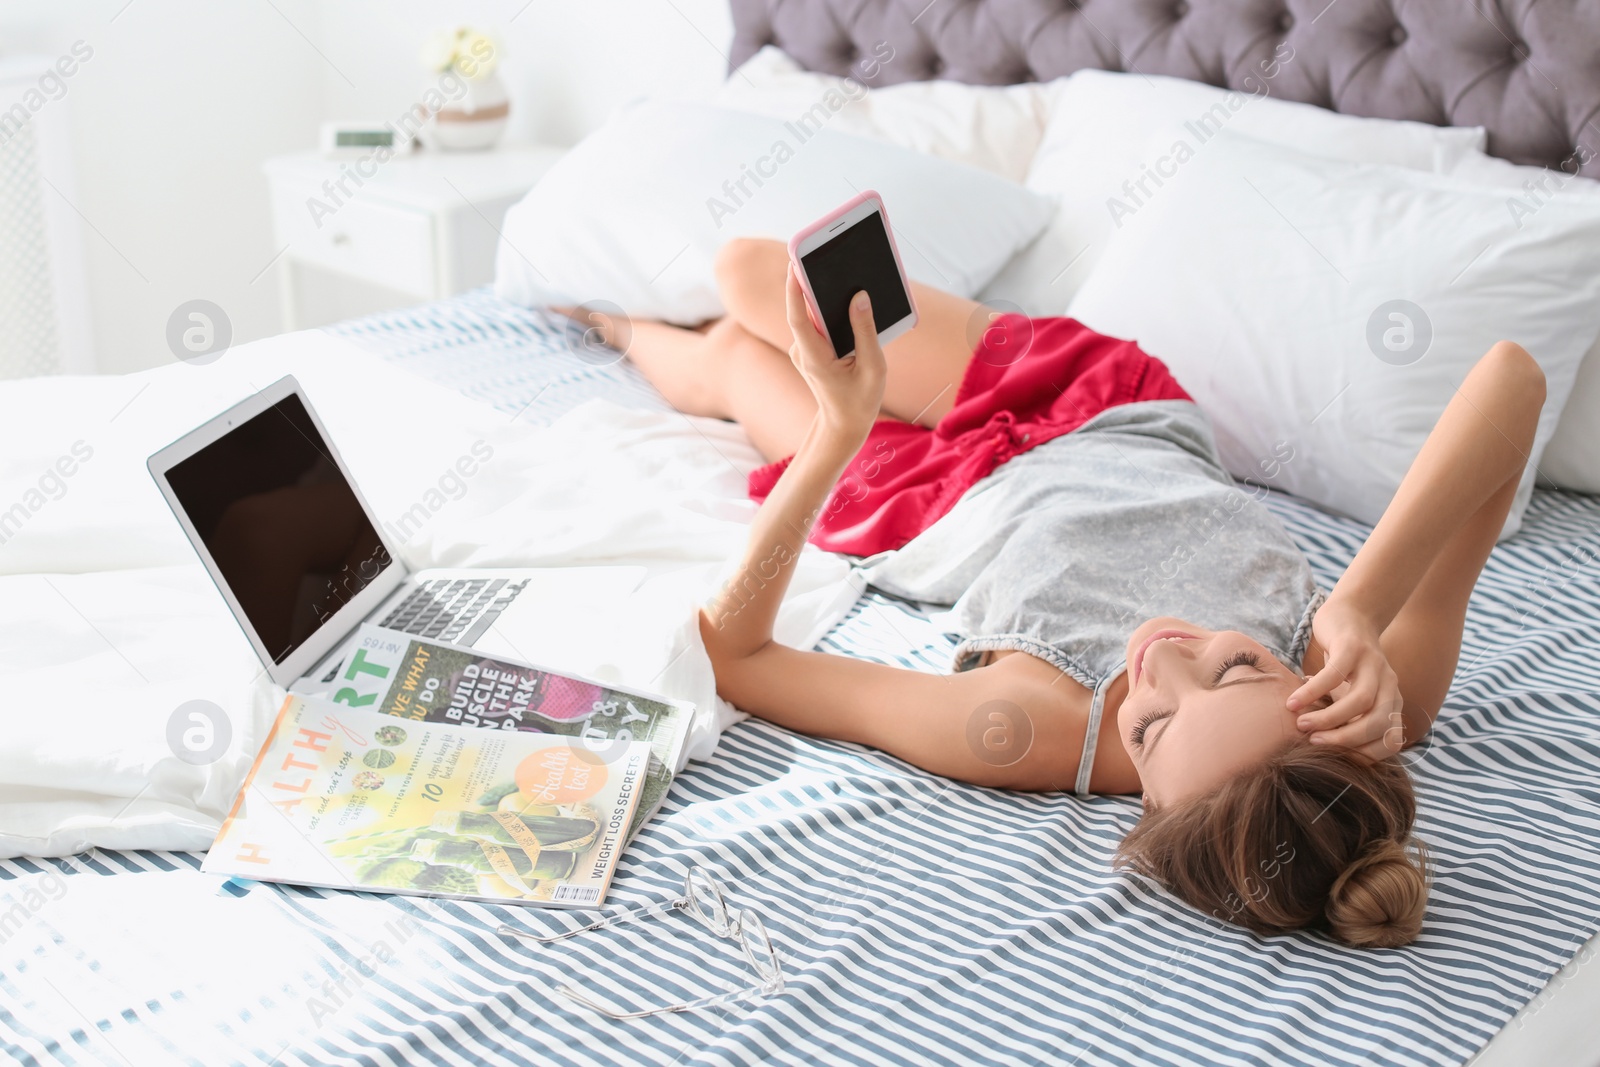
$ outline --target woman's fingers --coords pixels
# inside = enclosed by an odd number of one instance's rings
[[[872,320],[870,302],[861,307],[853,302],[850,309],[853,330],[859,340],[857,356],[839,359],[832,344],[812,324],[797,271],[791,265],[785,284],[787,318],[794,340],[789,356],[819,404],[819,415],[830,425],[852,434],[867,431],[879,415],[886,378],[886,365]]]
[[[1314,713],[1316,721],[1300,728],[1310,731],[1310,738],[1318,743],[1332,743],[1353,746],[1368,743],[1385,743],[1391,752],[1400,750],[1404,745],[1403,701],[1396,680],[1386,677],[1380,682],[1354,680],[1348,691],[1328,708]],[[1296,723],[1304,723],[1307,717],[1303,715]]]
[[[832,358],[832,347],[812,323],[804,293],[792,263],[788,267],[785,290],[787,322],[797,345],[803,355],[815,355],[819,346]]]
[[[1339,745],[1352,748],[1357,748],[1383,740],[1385,733],[1386,717],[1369,707],[1365,714],[1358,714],[1340,727],[1311,734],[1311,739],[1314,743]]]
[[[1347,694],[1342,698],[1337,700],[1323,712],[1327,717],[1327,724],[1307,729],[1309,738],[1319,743],[1325,743],[1337,737],[1341,731],[1370,711],[1370,706],[1351,694]]]
[[[1384,759],[1399,753],[1404,748],[1404,741],[1399,730],[1393,728],[1383,729],[1382,716],[1375,716],[1369,734],[1356,734],[1354,739],[1348,744],[1353,750],[1375,761]]]
[[[1340,707],[1340,701],[1334,700],[1325,707],[1312,711],[1303,712],[1296,720],[1297,726],[1304,731],[1328,730],[1341,725],[1349,719],[1348,709]]]
[[[1404,700],[1398,685],[1398,676],[1391,670],[1375,701],[1374,714],[1379,717],[1382,731],[1379,738],[1394,752],[1401,750],[1405,744]]]
[[[1307,707],[1329,694],[1340,684],[1347,680],[1346,673],[1333,663],[1330,656],[1330,660],[1321,671],[1309,678],[1288,697],[1288,707],[1292,710]]]
[[[881,361],[882,356],[869,295],[863,290],[853,295],[849,308],[850,319],[855,343],[855,354],[866,361],[875,363]]]
[[[1366,734],[1358,721],[1337,729],[1316,734],[1310,739],[1313,744],[1331,744],[1354,748],[1358,748],[1371,740]]]
[[[787,267],[785,289],[787,320],[792,332],[798,337],[801,331],[802,324],[810,326],[809,316],[804,305],[804,295],[792,263]]]
[[[1370,682],[1363,681],[1362,677],[1335,670],[1335,683],[1327,695],[1328,703],[1326,707],[1302,714],[1296,721],[1301,728],[1316,736],[1343,726],[1370,711],[1374,689]]]

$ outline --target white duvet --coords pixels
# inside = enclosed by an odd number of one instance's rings
[[[381,522],[428,518],[398,549],[409,566],[562,567],[643,563],[647,578],[626,602],[551,604],[553,628],[610,635],[525,650],[532,659],[689,699],[698,707],[688,757],[706,758],[735,712],[719,699],[693,616],[742,545],[753,508],[744,493],[744,475],[761,461],[740,430],[725,423],[589,402],[549,427],[533,427],[423,380],[338,339],[308,331],[241,346],[208,367],[181,364],[123,377],[52,378],[0,383],[0,856],[66,854],[91,848],[205,849],[215,834],[281,700],[144,469],[146,456],[269,381],[291,372],[300,380]],[[844,560],[808,549],[779,622],[779,639],[807,648],[847,610],[857,593]],[[233,739],[220,759],[200,767],[178,759],[167,735],[175,710],[191,700],[208,700],[225,711]],[[466,479],[455,472],[457,459],[493,451]]]

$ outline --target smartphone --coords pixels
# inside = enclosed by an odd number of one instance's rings
[[[912,328],[918,319],[908,280],[880,196],[869,189],[796,234],[789,242],[789,253],[803,290],[813,325],[831,342],[838,358],[854,354],[855,342],[847,310],[853,294],[864,289],[869,295],[880,344],[885,344]]]

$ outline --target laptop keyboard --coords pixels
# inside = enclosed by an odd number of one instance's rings
[[[470,646],[512,602],[527,584],[527,580],[486,579],[439,579],[421,583],[380,622],[382,626],[427,639]]]

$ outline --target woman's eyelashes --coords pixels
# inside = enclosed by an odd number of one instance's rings
[[[1229,670],[1239,666],[1247,665],[1259,670],[1261,666],[1261,660],[1258,654],[1249,650],[1241,650],[1226,658],[1218,667],[1211,681],[1212,688],[1221,683]]]
[[[1213,688],[1221,683],[1230,670],[1242,666],[1248,666],[1257,670],[1263,670],[1261,657],[1255,652],[1250,650],[1240,650],[1227,657],[1216,669],[1210,683]],[[1153,710],[1142,715],[1135,724],[1129,737],[1134,747],[1143,749],[1147,732],[1156,722],[1174,715],[1176,708]]]
[[[1154,710],[1143,715],[1136,723],[1131,733],[1131,739],[1133,746],[1143,748],[1146,733],[1149,727],[1159,720],[1168,717],[1173,714],[1173,710]]]

